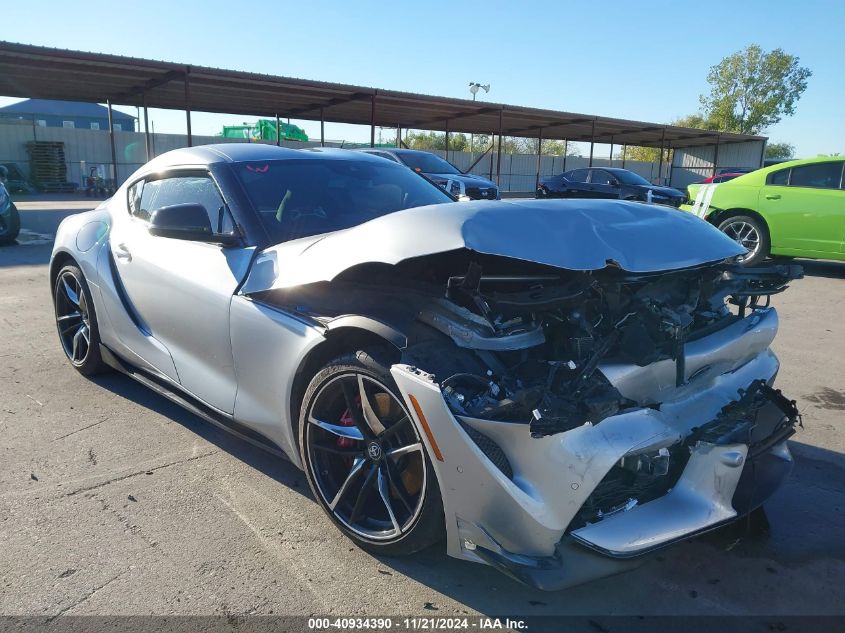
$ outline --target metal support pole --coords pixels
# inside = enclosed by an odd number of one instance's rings
[[[402,143],[401,138],[401,134],[402,130],[401,125],[397,125],[397,129],[396,146],[398,148],[400,148]]]
[[[185,108],[186,113],[187,133],[187,142],[188,148],[192,146],[191,110],[190,107],[190,90],[189,69],[186,69],[184,75]]]
[[[277,112],[275,116],[276,132],[276,146],[280,146],[281,136],[281,125],[280,118]]]
[[[759,167],[763,167],[764,166],[765,158],[765,153],[767,145],[767,140],[763,140],[765,141],[762,141],[760,158]]]
[[[665,131],[665,128],[664,128],[661,135],[661,141],[659,162],[658,171],[658,185],[663,186],[663,178],[662,173],[664,158]]]
[[[370,122],[371,126],[370,143],[371,148],[375,147],[375,94],[371,98],[371,117]]]
[[[497,152],[496,181],[497,186],[501,189],[501,165],[502,145],[503,123],[503,109],[500,109],[499,120],[499,132]]]
[[[538,150],[536,166],[536,170],[535,189],[539,188],[539,183],[541,167],[542,147],[542,127],[538,131]]]
[[[112,175],[114,182],[114,187],[117,188],[117,168],[116,153],[112,107],[111,100],[107,100],[108,118],[110,140],[112,168]]]
[[[494,151],[496,139],[495,138],[495,134],[491,132],[491,144],[489,174],[489,180],[493,181],[493,173],[494,157],[495,151]]]
[[[145,152],[147,161],[151,160],[151,148],[150,139],[149,124],[148,109],[146,101],[146,93],[144,93],[143,98],[144,125],[145,139]]]
[[[568,139],[564,139],[564,143],[563,164],[562,171],[566,172],[566,167],[568,148]]]
[[[613,165],[613,151],[614,145],[613,140],[613,136],[611,136],[610,150],[609,157],[609,166],[612,167]]]
[[[320,141],[321,147],[325,147],[324,116],[324,109],[320,107]]]
[[[670,164],[669,177],[668,186],[673,187],[673,179],[675,166],[674,163],[675,150],[670,150],[667,154],[667,160],[669,160]]]
[[[623,144],[622,149],[622,168],[625,168],[626,160],[627,144]]]
[[[591,137],[590,148],[589,162],[588,166],[592,168],[593,162],[594,145],[595,129],[595,118],[592,123]]]
[[[717,141],[715,146],[713,166],[711,175],[715,177],[718,163],[719,155],[720,141],[721,135],[720,132],[717,136]]]

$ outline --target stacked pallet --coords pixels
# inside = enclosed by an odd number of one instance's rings
[[[27,149],[30,159],[30,173],[31,179],[40,190],[47,192],[70,192],[74,191],[74,184],[67,181],[67,166],[65,161],[64,142],[33,141],[26,144]]]

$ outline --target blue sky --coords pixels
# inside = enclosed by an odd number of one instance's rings
[[[724,4],[680,1],[530,2],[501,1],[351,2],[332,1],[253,3],[170,1],[125,2],[92,6],[41,0],[35,16],[32,3],[6,3],[2,11],[3,40],[133,56],[456,97],[469,97],[468,82],[491,83],[490,101],[650,121],[663,122],[698,110],[698,95],[706,90],[707,69],[729,53],[753,43],[798,55],[814,74],[795,114],[767,131],[772,140],[795,143],[799,156],[845,151],[845,69],[839,44],[845,19],[845,2],[772,0]],[[237,123],[255,118],[242,115],[225,116],[197,113],[193,122],[195,134],[216,134],[224,122]],[[157,110],[150,114],[157,131],[184,132],[184,114]],[[369,132],[355,126],[327,125],[327,137],[365,140]],[[306,132],[318,135],[318,125],[305,123]]]

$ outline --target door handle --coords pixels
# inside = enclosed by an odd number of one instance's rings
[[[125,245],[125,244],[120,243],[115,248],[115,254],[117,258],[125,260],[130,263],[132,259],[131,253]]]
[[[776,200],[781,199],[781,195],[779,194],[767,194],[766,193],[765,198],[771,200]]]

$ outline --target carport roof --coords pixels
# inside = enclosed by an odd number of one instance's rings
[[[119,104],[162,108],[245,114],[270,117],[276,116],[357,124],[436,130],[488,134],[501,132],[508,136],[536,137],[542,132],[543,139],[552,139],[674,148],[762,140],[766,137],[703,130],[699,129],[470,100],[442,97],[143,59],[4,42],[0,42],[0,94],[8,96]]]

